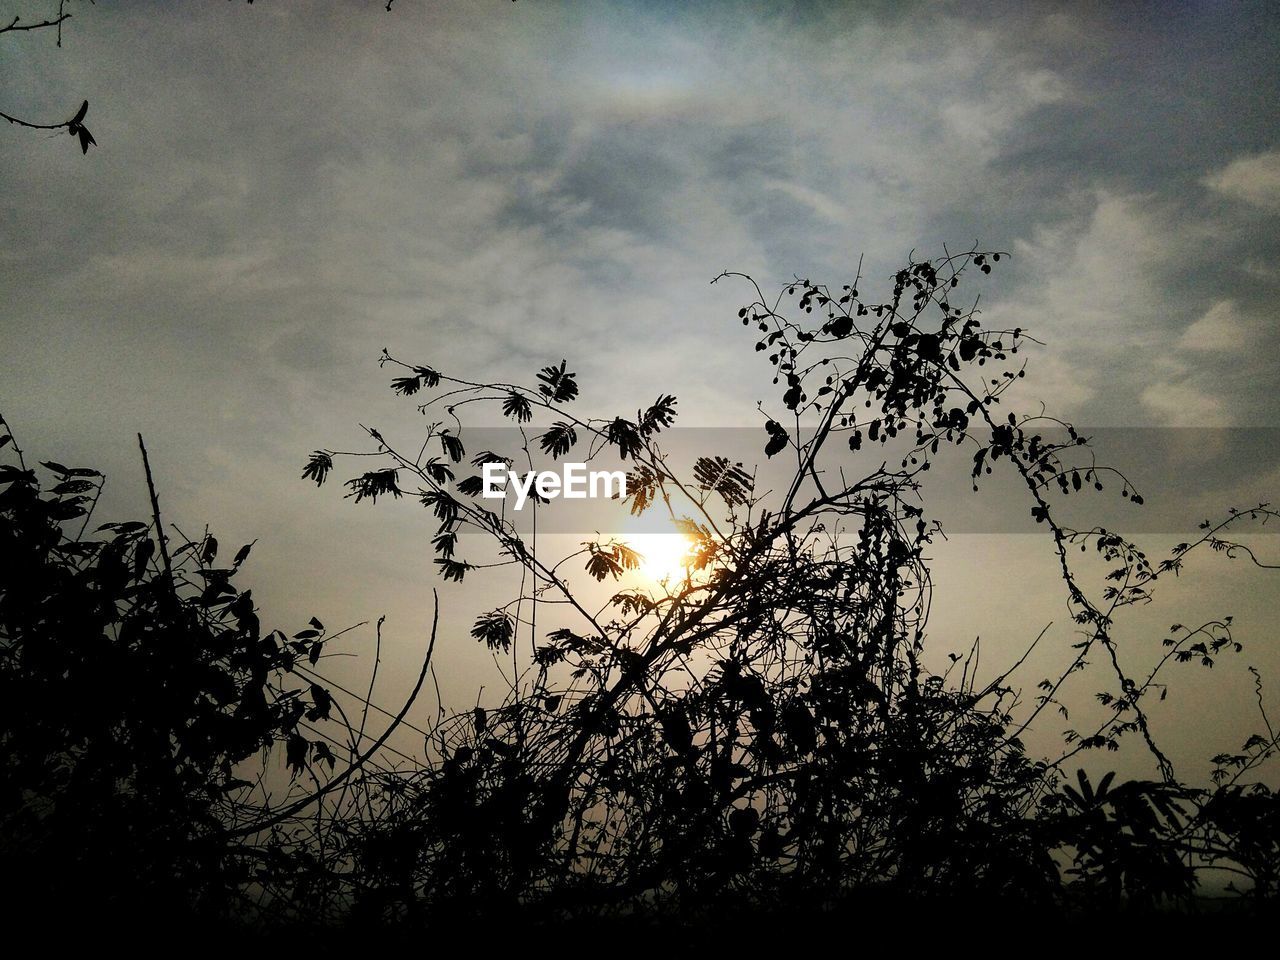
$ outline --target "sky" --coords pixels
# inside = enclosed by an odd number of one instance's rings
[[[229,547],[257,539],[245,576],[270,623],[288,628],[315,614],[334,627],[387,615],[387,701],[406,688],[430,613],[432,522],[405,503],[370,509],[298,478],[314,448],[364,449],[359,423],[410,437],[422,424],[375,363],[382,350],[468,378],[530,381],[538,368],[567,358],[591,411],[612,415],[676,393],[683,425],[720,429],[759,423],[754,404],[769,391],[768,369],[735,322],[747,288],[708,282],[723,270],[745,271],[770,288],[797,275],[839,286],[856,271],[881,281],[909,257],[979,244],[1013,254],[981,287],[985,322],[1025,328],[1040,341],[1016,400],[1095,428],[1214,428],[1185,434],[1188,528],[1205,512],[1264,501],[1280,489],[1274,433],[1280,388],[1275,306],[1280,277],[1280,24],[1265,3],[559,3],[546,0],[398,0],[389,12],[378,2],[73,3],[60,50],[47,30],[0,36],[0,111],[40,122],[60,122],[85,98],[96,146],[84,157],[68,136],[0,128],[0,410],[30,453],[107,472],[104,520],[146,512],[135,433],[146,435],[166,518],[192,535],[208,526]],[[1043,540],[974,530],[939,545],[935,631],[963,648],[980,632],[1013,646],[1065,617],[1060,598],[1029,586],[1029,571],[1052,572]],[[1269,648],[1278,585],[1209,566],[1178,586],[1191,611],[1233,604],[1261,664],[1280,680],[1280,654]],[[463,704],[486,665],[465,631],[497,586],[445,586],[440,671]],[[1249,677],[1189,682],[1186,701],[1229,726],[1254,722]],[[351,634],[351,660],[332,666],[345,677],[363,675],[369,630]],[[1188,757],[1217,752],[1217,734],[1191,732],[1182,742]],[[2,3],[7,19],[47,14],[55,3]],[[1233,467],[1207,487],[1190,476],[1231,454]],[[1167,547],[1182,529],[1152,531]]]

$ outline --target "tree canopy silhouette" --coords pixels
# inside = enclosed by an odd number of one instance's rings
[[[160,903],[245,919],[420,925],[515,911],[536,919],[793,907],[870,897],[959,899],[983,896],[1049,908],[1190,907],[1206,871],[1234,876],[1244,904],[1271,902],[1280,890],[1280,800],[1256,775],[1278,746],[1256,678],[1261,731],[1215,762],[1212,784],[1180,779],[1146,708],[1179,662],[1207,666],[1240,648],[1229,618],[1170,630],[1148,671],[1127,670],[1114,636],[1116,619],[1205,549],[1260,562],[1231,531],[1278,515],[1266,504],[1230,514],[1158,563],[1115,531],[1064,526],[1055,503],[1108,485],[1139,505],[1143,497],[1119,470],[1095,463],[1086,438],[1064,421],[1005,410],[1008,387],[1023,376],[1023,330],[984,328],[966,282],[1005,256],[977,249],[904,265],[881,300],[864,295],[862,275],[837,289],[797,278],[772,297],[741,274],[721,275],[749,291],[737,318],[772,366],[776,397],[759,405],[759,455],[786,466],[787,483],[763,492],[749,466],[710,448],[683,465],[662,449],[677,424],[677,398],[663,391],[632,416],[579,413],[586,391],[565,359],[542,367],[527,384],[470,380],[383,352],[393,391],[427,414],[425,431],[403,442],[368,427],[372,450],[312,452],[302,477],[322,487],[349,457],[365,458],[343,485],[355,504],[417,504],[429,512],[436,566],[446,584],[512,570],[520,586],[476,614],[469,636],[510,668],[503,700],[412,722],[408,712],[430,673],[435,620],[414,691],[400,710],[382,710],[372,695],[380,656],[364,695],[326,681],[321,658],[333,638],[317,620],[291,635],[262,631],[250,592],[232,585],[253,545],[222,565],[214,537],[184,538],[170,554],[154,487],[151,520],[88,527],[103,483],[96,471],[45,461],[46,485],[6,431],[0,442],[14,462],[0,466],[0,662],[3,841],[16,903],[61,896],[73,882],[109,891],[111,903]],[[1055,559],[1077,634],[1066,670],[1041,682],[1034,702],[1019,704],[1013,678],[1026,654],[981,683],[972,657],[952,656],[942,674],[926,667],[933,582],[925,551],[940,528],[924,495],[923,475],[946,457],[960,457],[979,492],[997,470],[1015,477]],[[681,575],[637,584],[641,554],[621,536],[596,536],[555,557],[481,492],[485,464],[533,469],[570,457],[624,462],[630,513],[661,512],[692,544]],[[1067,733],[1057,756],[1032,756],[1022,739],[1076,674],[1093,678],[1106,716],[1095,728]],[[1083,751],[1114,750],[1131,740],[1147,754],[1152,776],[1122,782],[1071,768]],[[473,450],[465,413],[489,408],[512,423],[512,448]],[[1106,563],[1104,580],[1076,567],[1081,550]],[[423,738],[413,755],[389,743],[395,730]],[[269,758],[283,749],[286,771],[274,772]]]
[[[413,497],[434,516],[436,562],[444,579],[460,581],[495,565],[522,568],[524,589],[478,618],[471,636],[510,658],[519,671],[501,708],[453,716],[427,738],[434,760],[411,784],[414,799],[394,827],[413,837],[417,903],[627,902],[774,902],[778,895],[886,887],[907,895],[992,895],[1048,902],[1077,894],[1148,905],[1189,896],[1201,868],[1231,859],[1212,804],[1272,795],[1239,784],[1277,745],[1271,725],[1220,765],[1213,798],[1180,782],[1145,709],[1167,666],[1239,650],[1228,621],[1174,629],[1155,668],[1143,676],[1126,671],[1114,638],[1114,619],[1125,607],[1142,602],[1200,546],[1233,553],[1227,528],[1276,516],[1266,505],[1236,513],[1155,565],[1138,546],[1106,528],[1073,529],[1057,521],[1053,499],[1110,484],[1136,505],[1143,497],[1118,468],[1098,466],[1072,424],[1002,409],[1008,387],[1024,375],[1022,329],[986,329],[961,283],[972,273],[989,274],[1004,254],[976,249],[902,267],[884,300],[864,297],[862,275],[837,290],[797,277],[773,297],[738,273],[753,296],[737,315],[772,364],[779,397],[761,407],[761,454],[789,462],[789,482],[769,496],[755,491],[750,471],[711,450],[679,471],[661,449],[678,404],[666,393],[632,417],[577,414],[579,384],[565,361],[542,369],[534,386],[466,380],[383,352],[382,363],[401,371],[391,387],[440,420],[405,445],[369,427],[381,464],[346,481],[355,502]],[[1019,479],[1029,513],[1046,532],[1081,640],[1066,671],[1042,681],[1036,702],[1016,716],[1010,668],[980,687],[970,666],[935,676],[922,666],[933,582],[923,554],[938,527],[921,497],[922,475],[944,456],[968,457],[974,490],[997,469]],[[611,455],[627,463],[630,511],[661,510],[693,543],[687,575],[655,589],[621,588],[599,609],[587,601],[582,581],[617,581],[641,559],[620,537],[585,541],[573,555],[546,559],[504,511],[490,509],[466,467],[464,410],[491,404],[519,428],[516,449],[476,453],[470,467]],[[1028,757],[1020,736],[1057,697],[1068,676],[1095,671],[1108,717],[1093,731],[1069,732],[1059,757]],[[1064,765],[1082,751],[1116,748],[1135,737],[1152,759],[1153,780],[1062,786]],[[1100,590],[1086,582],[1073,559],[1083,549],[1110,567]],[[341,453],[318,449],[303,474],[321,485]],[[892,463],[879,451],[897,438],[907,447]],[[1263,873],[1249,878],[1258,897],[1272,884]],[[462,530],[480,531],[462,556]]]

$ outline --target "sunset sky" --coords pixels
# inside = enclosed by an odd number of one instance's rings
[[[429,615],[434,524],[409,502],[368,509],[298,479],[307,454],[317,447],[363,448],[360,422],[408,437],[422,424],[375,363],[382,350],[468,378],[531,381],[537,369],[566,357],[580,379],[584,409],[613,416],[674,392],[687,427],[758,425],[755,401],[773,397],[766,366],[734,318],[748,290],[708,282],[724,269],[747,272],[771,288],[796,274],[839,286],[863,257],[869,291],[908,258],[980,244],[1014,255],[979,286],[986,323],[1023,327],[1039,339],[1019,401],[1095,427],[1272,427],[1280,408],[1276,302],[1280,287],[1280,22],[1268,4],[632,3],[471,0],[364,2],[155,3],[72,3],[61,50],[48,30],[0,36],[0,111],[56,124],[87,98],[95,146],[85,157],[67,135],[0,126],[0,409],[30,455],[104,469],[112,483],[103,521],[146,511],[135,433],[146,435],[167,518],[192,535],[208,524],[228,549],[258,539],[244,577],[270,624],[297,628],[314,613],[334,627],[387,614],[392,656],[413,660]],[[1007,573],[1053,572],[1043,541],[967,533],[939,546],[938,642],[966,647],[978,631],[1013,643],[1066,618],[1060,598]],[[1278,581],[1231,578],[1208,562],[1179,587],[1193,608],[1233,613],[1280,691],[1280,655],[1272,644]],[[493,588],[470,582],[442,589],[449,629],[438,661],[467,706],[483,657],[465,631]],[[1280,496],[1276,449],[1267,447],[1220,492],[1220,509]],[[1222,698],[1189,688],[1187,701],[1250,720],[1250,680],[1232,674]],[[1,3],[6,20],[47,15],[56,2]],[[1190,736],[1185,756],[1217,753]]]

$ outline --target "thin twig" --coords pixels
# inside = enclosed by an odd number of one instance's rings
[[[147,451],[141,433],[137,433],[138,441],[144,466],[145,476],[151,503],[157,539],[162,560],[164,573],[169,587],[166,595],[170,598],[169,603],[175,598],[175,583],[170,556],[167,545],[167,539],[163,531],[157,493]]]

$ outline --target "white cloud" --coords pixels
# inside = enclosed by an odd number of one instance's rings
[[[1033,228],[1030,237],[1014,244],[1015,262],[1032,283],[987,311],[986,321],[996,326],[1021,325],[1051,348],[1030,358],[1027,380],[1014,390],[1018,403],[1043,399],[1062,415],[1078,417],[1078,407],[1091,419],[1152,422],[1171,426],[1226,425],[1247,416],[1238,390],[1233,397],[1216,364],[1225,357],[1242,358],[1256,354],[1263,324],[1244,303],[1226,297],[1213,302],[1198,315],[1188,315],[1196,304],[1169,282],[1195,254],[1196,248],[1222,232],[1220,221],[1186,216],[1185,211],[1147,195],[1126,195],[1100,190],[1073,199],[1076,215]]]
[[[1098,385],[1085,366],[1067,361],[1051,343],[1050,349],[1037,349],[1027,353],[1027,378],[1017,381],[1004,395],[1011,409],[1030,413],[1036,411],[1041,403],[1045,404],[1045,413],[1071,420],[1078,419],[1079,411],[1098,395]]]
[[[1142,403],[1166,425],[1176,427],[1209,426],[1225,426],[1231,423],[1225,403],[1193,376],[1178,380],[1162,380],[1151,384],[1144,389],[1141,395]]]
[[[961,97],[947,104],[941,111],[954,137],[983,149],[986,154],[993,157],[998,153],[998,147],[1007,135],[1017,130],[1018,124],[1037,108],[1064,100],[1068,94],[1068,86],[1058,74],[1046,69],[999,72],[978,91],[979,97],[969,98],[964,87],[960,88]]]
[[[1030,315],[1041,318],[1037,323],[1049,336],[1092,341],[1094,347],[1112,349],[1135,341],[1165,316],[1156,270],[1171,259],[1171,231],[1166,227],[1164,213],[1147,198],[1097,191],[1077,198],[1073,205],[1086,208],[1072,218],[1050,225],[1037,226],[1029,239],[1017,241],[1013,251],[1030,274],[1040,279],[1039,294]]]
[[[1235,159],[1224,168],[1206,179],[1206,183],[1210,188],[1231,198],[1268,211],[1280,210],[1280,150]]]
[[[1178,342],[1179,349],[1196,352],[1240,352],[1248,348],[1255,330],[1242,316],[1234,301],[1223,300],[1216,303],[1202,316],[1184,331]]]
[[[837,224],[849,224],[852,215],[847,207],[822,192],[797,183],[776,179],[768,179],[763,184],[769,189],[778,191],[807,207],[822,218]]]

